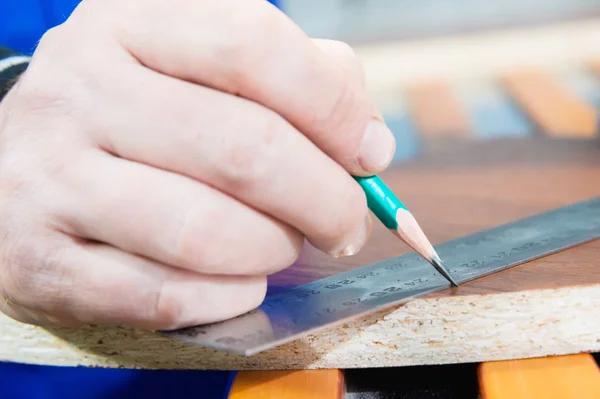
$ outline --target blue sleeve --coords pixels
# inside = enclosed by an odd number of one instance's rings
[[[173,398],[182,399],[226,399],[228,395],[235,373],[224,371],[192,371],[111,369],[76,367],[58,367],[5,363],[0,363],[0,398],[5,399],[130,399],[134,398],[155,399]]]
[[[189,398],[218,399],[226,399],[236,372],[222,371],[167,371],[57,367],[8,363],[0,363],[0,399],[129,399],[142,396],[146,399],[171,398],[185,399]],[[78,0],[0,0],[0,46],[4,46],[28,55],[32,54],[39,40],[46,30],[65,21],[79,2]],[[279,0],[269,1],[278,6]]]
[[[8,47],[28,55],[32,53],[37,43],[41,37],[48,29],[61,23],[69,16],[79,2],[78,0],[9,0],[7,1],[0,1],[0,46]]]
[[[41,37],[48,29],[65,21],[76,7],[80,0],[0,0],[0,46],[8,47],[27,55],[31,55],[33,52],[37,43]],[[280,0],[267,0],[271,3],[279,7]]]

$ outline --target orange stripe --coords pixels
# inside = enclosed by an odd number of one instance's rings
[[[310,370],[288,371],[242,371],[237,374],[228,398],[230,399],[342,399],[345,391],[344,386],[343,373],[339,370],[334,369],[330,370]]]
[[[596,399],[600,398],[600,369],[591,355],[587,354],[578,355],[482,363],[479,367],[479,383],[482,399]]]
[[[427,138],[463,138],[469,136],[472,132],[468,116],[466,112],[453,91],[451,87],[443,82],[430,82],[408,87],[406,93],[409,104],[408,105],[416,128],[418,132]]]
[[[524,110],[538,127],[545,133],[551,136],[562,137],[595,137],[597,128],[597,115],[593,106],[587,103],[562,87],[549,76],[540,71],[527,71],[523,70],[507,74],[501,78],[501,82],[513,98]]]
[[[589,69],[594,73],[598,75],[600,75],[600,59],[595,59],[597,60],[591,60],[593,61],[589,62]]]

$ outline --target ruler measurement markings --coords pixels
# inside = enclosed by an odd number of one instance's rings
[[[169,336],[202,345],[248,355],[285,343],[302,336],[356,317],[404,303],[416,297],[446,289],[450,286],[443,277],[431,271],[427,262],[415,253],[409,253],[399,257],[386,260],[322,279],[267,298],[257,310],[227,321],[169,332]],[[600,237],[600,196],[593,199],[533,216],[440,244],[436,249],[442,258],[446,259],[453,275],[461,283],[521,264]],[[236,325],[243,330],[240,334],[234,331]]]

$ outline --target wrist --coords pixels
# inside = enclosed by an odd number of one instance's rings
[[[30,57],[26,56],[5,48],[0,47],[0,103],[21,75],[26,69],[29,64]]]

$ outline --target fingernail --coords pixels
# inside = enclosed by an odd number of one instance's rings
[[[377,173],[385,169],[391,161],[395,150],[395,139],[389,128],[383,123],[377,120],[371,120],[367,125],[364,135],[362,139],[358,153],[358,162],[365,172],[372,173]]]
[[[352,256],[358,253],[362,248],[365,244],[371,232],[372,224],[372,220],[370,214],[367,214],[354,240],[342,250],[332,254],[333,257],[340,258],[338,257]]]

